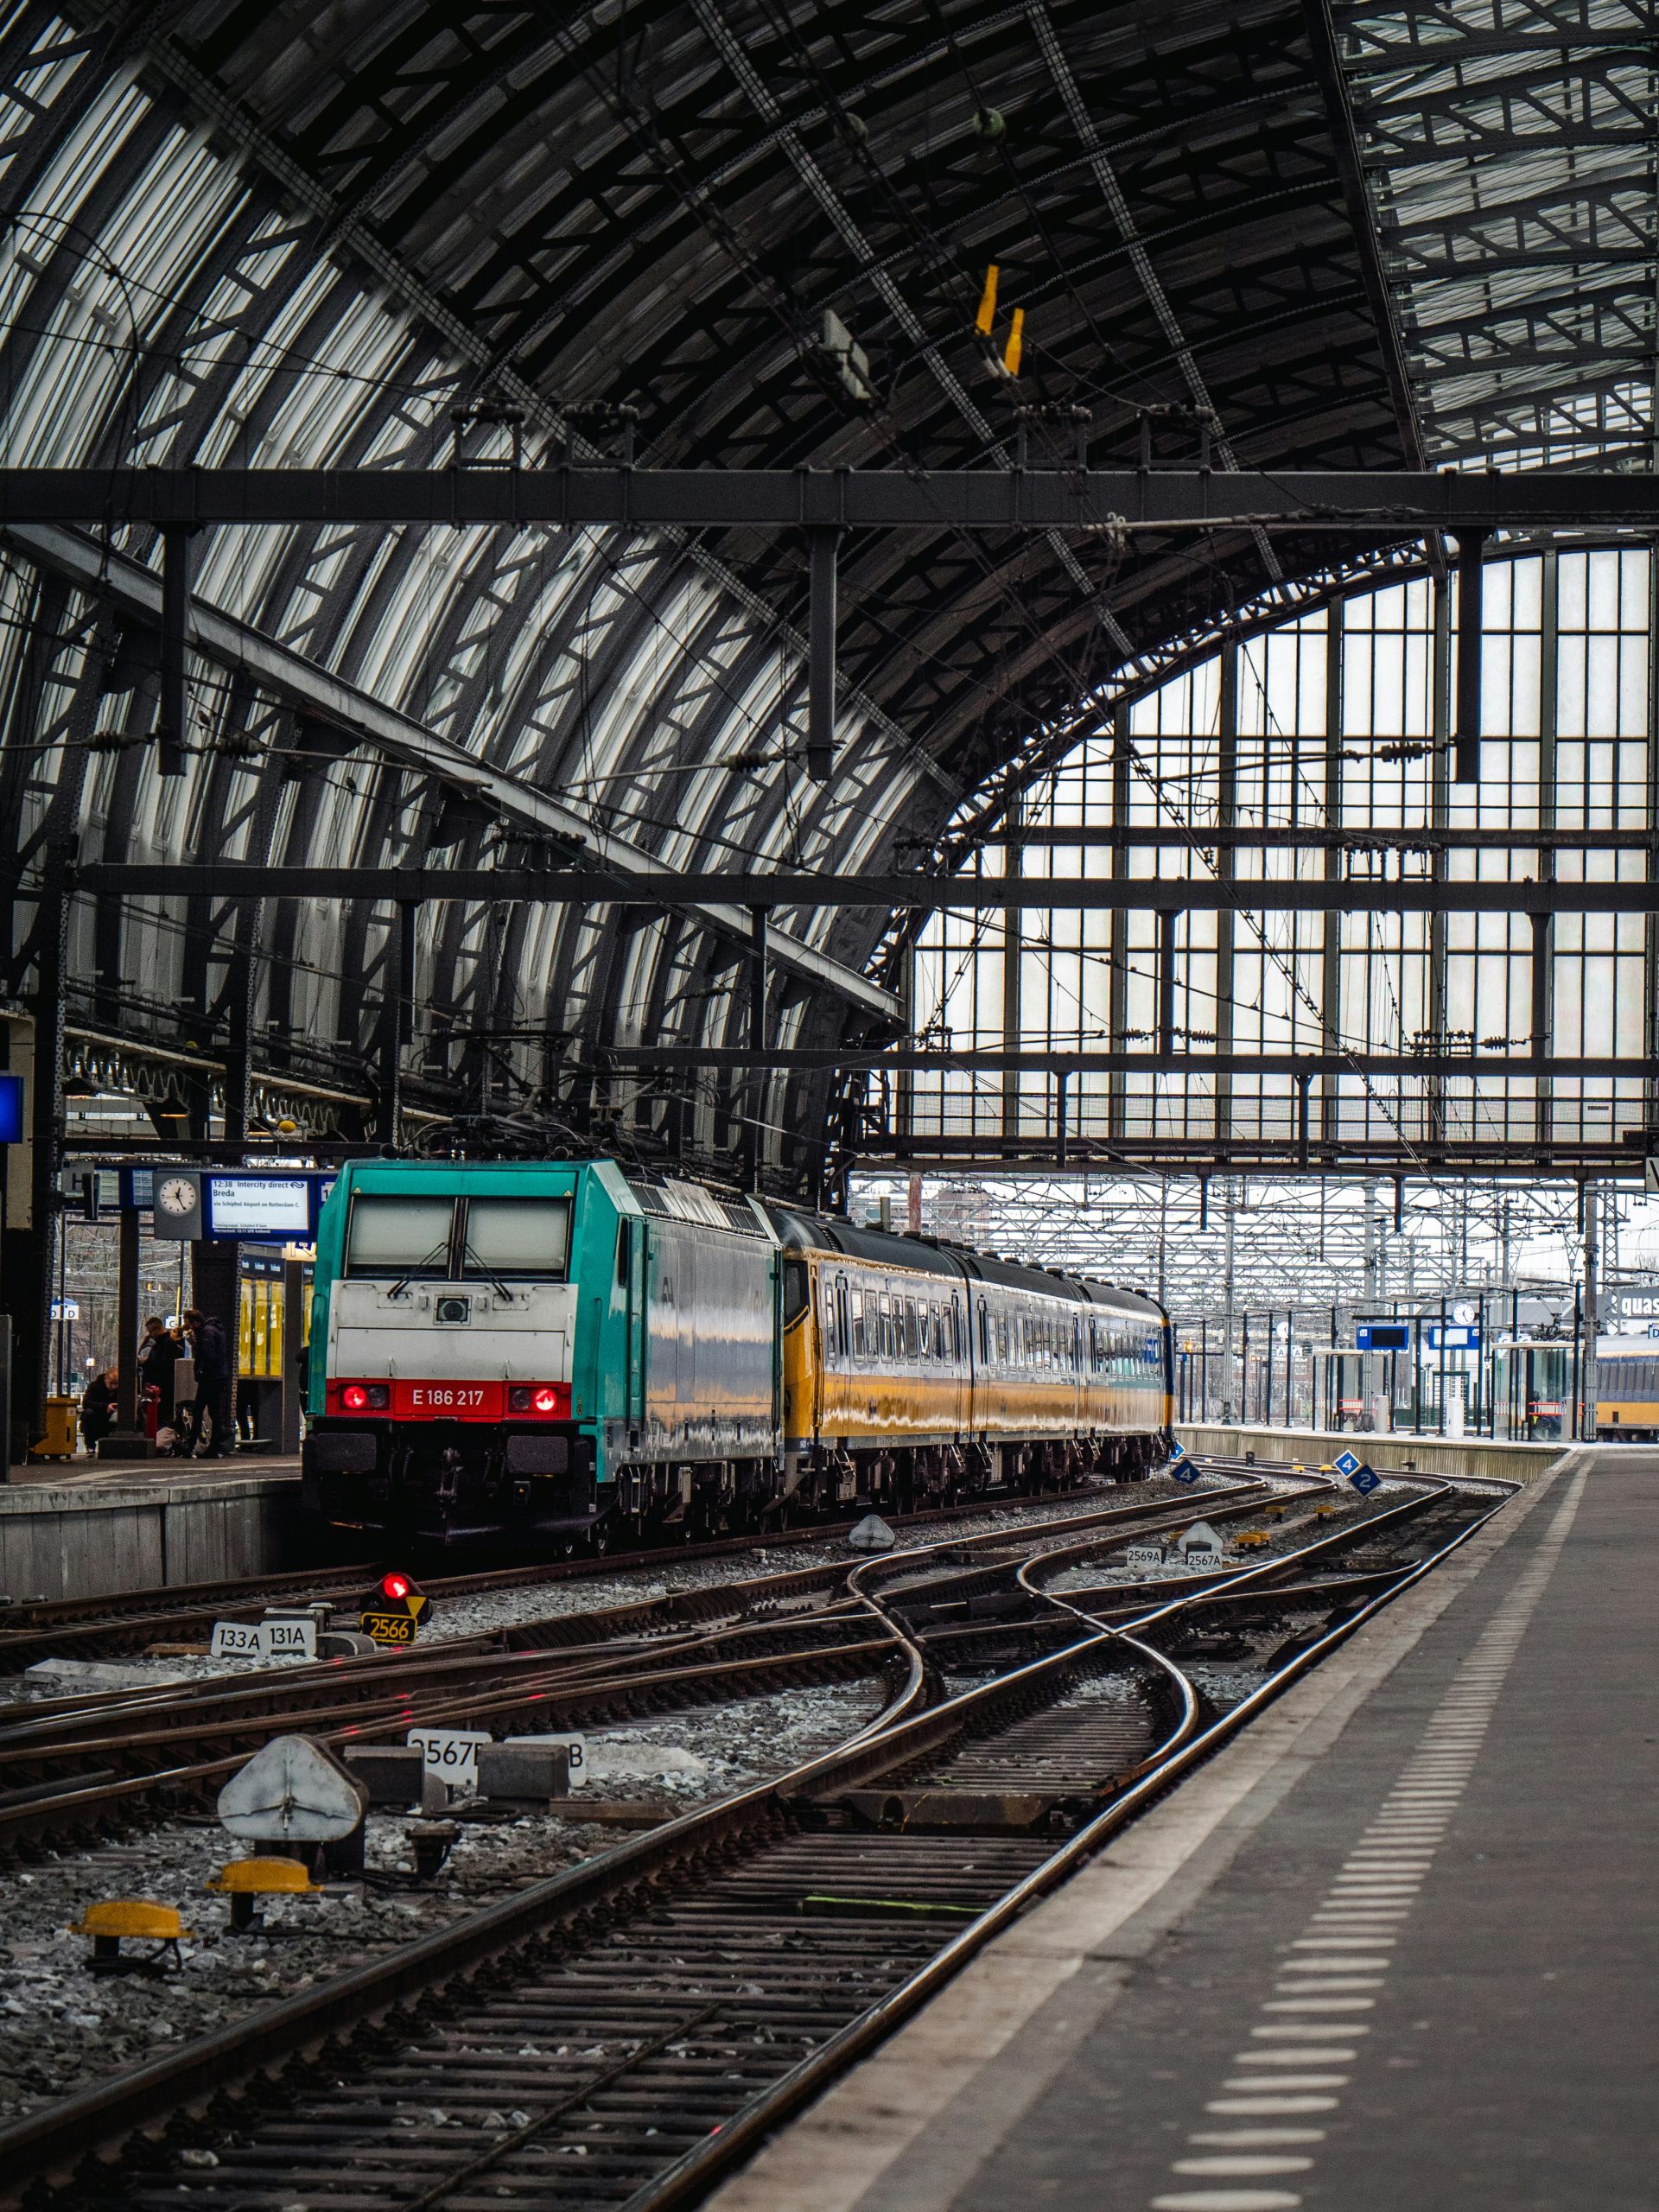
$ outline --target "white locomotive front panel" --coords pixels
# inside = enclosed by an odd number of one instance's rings
[[[397,1421],[433,1417],[496,1421],[515,1414],[569,1419],[577,1291],[568,1283],[481,1287],[476,1282],[404,1285],[348,1280],[338,1285],[328,1311],[327,1410],[332,1414],[382,1413]],[[547,1393],[548,1403],[536,1403],[537,1392]],[[514,1395],[529,1393],[521,1406]]]

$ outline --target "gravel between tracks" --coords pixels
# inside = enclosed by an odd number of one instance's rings
[[[563,1817],[527,1815],[490,1824],[466,1821],[448,1863],[431,1885],[403,1886],[372,1878],[413,1865],[407,1818],[377,1813],[370,1817],[367,1857],[372,1879],[357,1892],[271,1904],[265,1916],[279,1933],[229,1936],[226,1900],[205,1891],[205,1882],[240,1850],[216,1825],[171,1823],[137,1843],[65,1855],[1,1877],[0,2120],[10,2120],[48,2101],[364,1962],[618,1842],[624,1830]],[[618,1728],[590,1739],[596,1795],[651,1802],[663,1819],[830,1751],[880,1711],[880,1686],[866,1681],[803,1689]],[[182,1945],[183,1970],[164,1976],[94,1977],[89,1939],[67,1931],[88,1904],[123,1897],[176,1905],[193,1936]],[[643,1765],[652,1746],[686,1751],[702,1770],[607,1779],[601,1769],[607,1747],[625,1747]]]

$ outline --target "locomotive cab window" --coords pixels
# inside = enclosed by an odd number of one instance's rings
[[[346,1272],[349,1276],[411,1279],[447,1279],[449,1275],[454,1205],[452,1198],[358,1192],[353,1199],[346,1238]]]
[[[786,1325],[793,1324],[805,1315],[808,1301],[808,1276],[805,1262],[796,1258],[789,1258],[785,1262],[783,1281],[784,1298],[784,1318]]]
[[[467,1201],[464,1239],[464,1273],[474,1277],[563,1281],[568,1277],[571,1206],[569,1198],[474,1197]]]

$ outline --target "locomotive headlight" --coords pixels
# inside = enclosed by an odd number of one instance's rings
[[[511,1413],[525,1413],[530,1410],[531,1391],[527,1387],[513,1386],[508,1390],[508,1407]]]
[[[531,1397],[531,1408],[536,1413],[545,1415],[554,1414],[558,1409],[558,1393],[550,1386],[539,1386],[534,1391]]]
[[[346,1385],[341,1391],[341,1402],[344,1410],[354,1412],[366,1410],[368,1404],[368,1392],[365,1386],[353,1383]]]
[[[353,1413],[369,1410],[386,1410],[391,1405],[391,1387],[385,1382],[352,1382],[342,1385],[340,1391],[340,1403],[342,1410]]]

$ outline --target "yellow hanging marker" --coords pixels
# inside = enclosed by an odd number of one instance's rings
[[[989,336],[992,330],[996,305],[999,264],[989,264],[987,270],[984,287],[976,318],[976,328],[983,335]]]
[[[1020,367],[1025,311],[1017,308],[1013,313],[1010,334],[1003,358],[1003,366],[1010,377],[1018,377]]]

